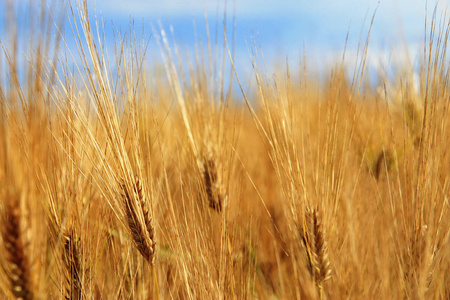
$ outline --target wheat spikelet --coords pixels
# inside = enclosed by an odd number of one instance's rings
[[[223,199],[222,195],[220,191],[220,185],[218,181],[216,165],[213,159],[204,158],[202,164],[201,172],[202,170],[205,185],[205,189],[208,199],[209,207],[218,212],[222,212],[222,205]]]
[[[154,234],[154,228],[152,223],[152,219],[149,214],[142,188],[140,179],[137,178],[131,191],[137,195],[138,203],[134,200],[136,198],[131,195],[130,190],[125,184],[121,184],[122,190],[123,205],[124,207],[126,220],[133,240],[138,250],[145,259],[152,265],[154,264],[154,257],[156,242]],[[142,218],[139,217],[139,209],[142,215]]]
[[[322,283],[331,277],[330,263],[328,257],[327,246],[324,229],[317,209],[306,208],[304,225],[299,228],[300,235],[307,257],[307,267],[311,275],[319,290],[320,297],[322,300]]]
[[[150,239],[152,242],[152,249],[155,250],[156,240],[154,234],[154,229],[152,219],[149,213],[149,210],[145,200],[142,184],[140,179],[138,178],[137,178],[135,186],[139,201],[140,205],[144,218],[145,225]]]
[[[7,262],[6,270],[10,285],[10,290],[11,294],[18,299],[33,299],[33,293],[31,287],[31,283],[29,271],[30,270],[29,259],[27,255],[27,246],[28,244],[24,236],[22,221],[23,216],[21,210],[19,196],[15,195],[5,200],[5,214],[3,220],[3,224],[1,232],[4,243],[5,251]]]
[[[75,231],[71,228],[65,232],[64,237],[63,259],[64,259],[66,270],[66,282],[67,280],[66,294],[65,299],[81,299],[82,291],[82,283],[80,279],[81,271],[80,259],[79,250],[80,252],[79,243],[79,238],[77,238]]]
[[[327,245],[324,234],[324,230],[317,210],[313,210],[313,220],[314,242],[314,249],[315,267],[317,271],[315,274],[315,279],[317,284],[320,285],[324,281],[330,278],[331,273],[327,250]]]
[[[375,177],[378,181],[383,170],[383,167],[386,167],[385,171],[389,172],[392,162],[392,155],[390,151],[388,150],[384,151],[384,150],[380,152],[378,156],[375,168]]]

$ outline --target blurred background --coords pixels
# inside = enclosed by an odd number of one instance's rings
[[[164,29],[172,46],[175,42],[184,54],[195,58],[195,51],[208,53],[208,29],[213,55],[221,61],[223,57],[223,30],[225,26],[230,47],[234,51],[237,69],[244,74],[249,74],[252,70],[251,57],[257,49],[260,60],[263,56],[269,73],[275,68],[285,66],[287,58],[292,70],[298,70],[301,62],[305,63],[310,74],[322,79],[336,63],[341,61],[346,48],[345,63],[347,72],[351,77],[355,70],[356,62],[361,60],[361,50],[365,47],[370,28],[370,39],[367,50],[367,66],[372,83],[381,77],[392,78],[405,66],[413,70],[417,68],[423,56],[423,43],[425,36],[425,19],[427,14],[429,21],[436,7],[438,17],[444,13],[450,1],[396,0],[343,0],[295,1],[253,0],[239,1],[169,0],[165,1],[131,0],[127,1],[111,0],[88,1],[91,19],[105,26],[105,46],[112,52],[114,36],[129,34],[130,23],[135,29],[135,35],[141,40],[148,39],[147,60],[151,66],[162,64],[161,52],[157,42],[162,28]],[[17,16],[25,25],[28,21],[29,1],[21,0],[16,2]],[[73,50],[76,46],[70,26],[65,24],[64,34],[67,45]],[[66,23],[69,18],[66,9],[67,1],[48,0],[47,5],[66,12]],[[9,30],[5,21],[0,26],[0,37],[3,41]],[[9,19],[3,8],[0,14],[3,21]],[[35,7],[30,10],[39,11]]]
[[[417,64],[424,38],[426,10],[429,20],[437,3],[433,1],[411,0],[353,0],[285,1],[263,0],[229,1],[206,1],[198,0],[178,1],[174,0],[160,1],[133,0],[129,1],[117,1],[99,0],[91,5],[103,16],[104,20],[112,19],[119,26],[125,28],[132,16],[137,23],[143,22],[144,27],[150,27],[160,21],[165,29],[172,25],[176,41],[191,50],[200,37],[205,43],[205,12],[207,16],[210,33],[214,37],[217,28],[219,42],[222,36],[222,22],[226,10],[228,36],[229,42],[233,26],[233,15],[236,19],[236,54],[238,60],[248,58],[253,38],[262,50],[268,65],[285,64],[286,56],[295,64],[299,57],[306,56],[309,65],[320,70],[329,69],[331,63],[342,58],[348,33],[347,59],[349,63],[356,58],[360,40],[365,44],[372,17],[375,15],[368,50],[369,64],[371,68],[387,68],[387,65],[408,63]],[[442,13],[450,2],[441,0],[438,4],[438,13]],[[151,49],[158,48],[152,45]]]

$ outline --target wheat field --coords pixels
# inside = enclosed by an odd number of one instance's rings
[[[437,11],[433,19],[426,20],[419,87],[413,85],[413,69],[398,73],[397,78],[381,79],[378,88],[371,88],[365,70],[367,46],[363,40],[357,67],[350,77],[339,60],[320,84],[305,68],[285,68],[273,75],[266,72],[258,47],[252,52],[252,78],[244,78],[234,63],[232,36],[224,36],[223,60],[214,60],[211,53],[198,53],[192,62],[161,27],[152,38],[158,40],[162,56],[161,69],[146,69],[146,43],[130,34],[116,37],[114,51],[105,51],[102,28],[87,8],[86,1],[66,6],[64,15],[77,42],[71,49],[60,32],[58,13],[44,7],[30,24],[32,36],[26,40],[17,35],[14,1],[3,1],[3,8],[11,11],[7,36],[1,37],[0,71],[0,299],[450,299],[450,186],[449,61],[446,56],[450,19]],[[17,50],[24,41],[26,51]],[[246,86],[251,79],[256,89]]]

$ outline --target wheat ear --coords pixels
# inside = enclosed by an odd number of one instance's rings
[[[70,227],[64,234],[64,240],[63,257],[66,269],[66,278],[67,282],[66,293],[65,299],[81,299],[82,291],[82,284],[80,278],[81,273],[80,256],[79,238],[76,236],[76,232]]]
[[[315,280],[318,285],[321,285],[325,280],[329,279],[331,274],[330,263],[328,257],[328,253],[327,244],[325,238],[325,233],[317,210],[313,210],[313,219],[314,241],[314,249],[315,267],[317,271]]]
[[[27,250],[28,243],[25,239],[23,221],[23,216],[20,204],[20,200],[18,194],[5,200],[5,214],[3,220],[3,225],[1,231],[5,249],[5,254],[7,261],[6,270],[10,285],[10,289],[11,294],[18,299],[33,299],[33,293],[31,287],[30,275],[29,272],[30,268]]]
[[[300,229],[300,236],[306,253],[308,266],[307,266],[311,276],[314,280],[318,288],[320,299],[322,299],[323,291],[322,283],[331,277],[330,261],[329,263],[327,245],[325,237],[325,232],[319,214],[318,209],[312,209],[307,208],[306,211],[304,224]]]
[[[216,166],[213,159],[203,159],[203,175],[205,184],[205,188],[209,203],[209,207],[214,210],[218,212],[222,212],[222,204],[223,200],[222,197],[217,180],[217,173]]]
[[[131,189],[125,184],[122,184],[122,196],[127,224],[136,247],[141,254],[147,261],[149,264],[154,265],[154,258],[156,242],[152,218],[149,213],[148,207],[145,199],[141,182],[139,178],[137,178]],[[133,192],[135,196],[131,196]],[[137,198],[138,201],[134,200]]]

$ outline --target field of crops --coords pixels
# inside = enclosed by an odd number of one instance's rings
[[[253,74],[246,79],[234,63],[232,37],[225,37],[227,44],[212,48],[222,51],[222,60],[208,52],[198,52],[192,61],[161,28],[153,38],[159,41],[162,55],[161,68],[146,68],[146,42],[131,33],[116,37],[114,49],[105,50],[101,26],[93,22],[85,2],[64,12],[78,44],[70,49],[59,34],[57,13],[42,9],[30,24],[31,37],[16,36],[17,23],[13,16],[7,21],[9,34],[0,38],[0,298],[12,299],[450,299],[450,72],[447,46],[450,29],[449,19],[439,15],[426,22],[421,66],[398,73],[397,78],[382,78],[374,89],[365,72],[367,45],[363,39],[355,73],[348,75],[342,58],[321,82],[310,75],[306,60],[300,66],[279,68],[278,74],[267,73],[259,47],[252,52]],[[14,1],[3,1],[2,8],[14,11]],[[412,77],[418,71],[419,85]]]

